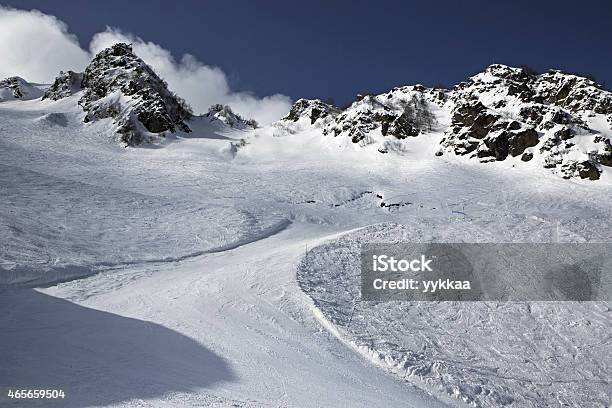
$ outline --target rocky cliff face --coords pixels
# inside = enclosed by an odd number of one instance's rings
[[[431,114],[430,103],[444,103],[446,96],[445,91],[428,89],[419,85],[407,87],[396,88],[386,94],[361,96],[345,110],[324,103],[319,100],[310,100],[300,99],[293,106],[290,112],[283,120],[296,122],[304,118],[312,125],[316,125],[322,128],[323,134],[328,135],[349,137],[354,143],[369,144],[381,139],[376,136],[402,138],[415,137],[424,132],[431,131],[436,124],[435,117]]]
[[[452,154],[466,156],[482,162],[516,160],[520,163],[534,161],[566,178],[577,177],[594,180],[599,178],[603,167],[612,166],[612,93],[606,91],[589,79],[556,71],[538,75],[529,70],[498,65],[492,65],[483,72],[456,86],[453,90],[434,89],[418,86],[396,88],[384,94],[360,97],[344,110],[325,104],[318,100],[298,100],[282,123],[298,122],[305,126],[319,127],[324,135],[349,138],[353,142],[361,145],[378,144],[380,153],[387,153],[390,145],[425,134],[438,135],[439,148],[435,155]]]
[[[612,95],[600,88],[591,80],[555,71],[540,75],[533,74],[522,69],[493,64],[484,72],[457,86],[452,95],[452,121],[442,140],[445,149],[460,155],[468,155],[483,162],[504,160],[508,157],[520,157],[522,161],[530,161],[536,158],[546,168],[552,169],[565,178],[576,177],[598,179],[601,172],[601,166],[610,166],[610,125],[612,121]]]
[[[129,45],[120,43],[100,52],[85,70],[81,84],[84,92],[79,101],[86,113],[85,122],[112,117],[123,142],[131,146],[140,144],[154,136],[169,132],[181,131],[191,132],[186,122],[191,116],[191,112],[184,102],[168,90],[167,85],[147,64],[135,55]]]
[[[83,74],[72,71],[61,71],[50,87],[46,91],[43,96],[42,99],[58,100],[72,95],[80,91],[82,88],[81,84],[83,79]]]
[[[76,73],[72,71],[62,72],[44,94],[43,99],[58,100],[83,91],[78,103],[86,113],[84,122],[90,122],[106,118],[112,118],[121,140],[126,146],[136,146],[164,135],[165,132],[191,132],[187,122],[192,116],[189,108],[184,101],[169,91],[166,83],[142,60],[133,53],[130,45],[119,43],[98,53],[83,73]]]

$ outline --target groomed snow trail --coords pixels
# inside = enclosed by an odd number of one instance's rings
[[[344,407],[440,407],[442,403],[409,385],[393,378],[344,346],[319,325],[309,310],[309,299],[299,290],[295,277],[296,264],[304,253],[307,244],[314,245],[323,230],[309,226],[295,225],[285,231],[241,247],[177,263],[156,265],[162,270],[156,272],[151,267],[136,267],[122,272],[104,273],[82,280],[65,283],[39,292],[66,299],[82,306],[160,325],[195,341],[222,361],[213,363],[209,375],[219,374],[224,379],[210,387],[194,385],[191,393],[160,387],[158,395],[147,395],[145,400],[135,391],[132,399],[113,402],[112,406],[183,406],[220,403],[241,406]],[[90,384],[107,384],[106,377],[124,377],[121,367],[106,366],[101,370],[86,372],[75,378],[66,369],[65,388],[75,390],[89,384],[92,394],[74,392],[71,401],[76,406],[96,404],[95,394],[116,393],[122,397],[140,388],[133,378],[115,390],[102,390]],[[177,362],[169,361],[167,369],[177,376],[171,384],[193,383],[194,379],[189,375],[189,354]],[[144,370],[139,377],[143,384],[163,381],[162,374]],[[89,344],[81,346],[93,354],[99,345]],[[131,359],[129,348],[116,357]],[[199,359],[196,349],[193,358]],[[130,344],[137,349],[139,344]]]

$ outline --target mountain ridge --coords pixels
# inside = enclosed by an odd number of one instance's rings
[[[346,138],[359,147],[375,145],[380,153],[402,153],[412,138],[432,136],[436,157],[450,154],[467,157],[483,163],[512,160],[515,166],[527,162],[534,162],[564,178],[599,179],[606,168],[612,166],[612,93],[590,79],[556,70],[538,74],[526,68],[515,68],[499,64],[494,64],[450,89],[430,88],[420,85],[396,87],[381,94],[360,96],[346,108],[340,108],[317,99],[298,99],[286,116],[270,125],[285,134],[298,133],[306,129],[318,129],[324,137]],[[42,96],[41,100],[56,101],[81,92],[78,104],[85,112],[84,123],[112,117],[115,131],[124,145],[134,147],[161,139],[167,133],[192,132],[188,123],[195,117],[185,101],[168,89],[167,84],[126,43],[117,43],[97,54],[82,74],[71,71],[62,72],[46,90],[17,77],[0,80],[1,100],[18,99],[33,99]],[[228,105],[215,104],[202,116],[227,126],[245,130],[258,128],[257,123],[235,114]]]
[[[360,97],[344,110],[317,100],[298,99],[288,115],[281,120],[284,124],[301,122],[300,126],[319,128],[324,136],[347,137],[354,143],[361,146],[376,144],[379,152],[402,151],[398,146],[402,140],[430,133],[442,133],[436,156],[452,153],[476,159],[482,162],[503,161],[510,157],[519,157],[522,162],[534,160],[565,178],[579,177],[594,180],[599,179],[605,167],[612,167],[612,146],[610,142],[612,131],[612,94],[590,79],[556,71],[540,74],[531,73],[526,69],[493,64],[484,71],[459,84],[450,90],[425,87],[421,85],[397,87],[383,94]]]

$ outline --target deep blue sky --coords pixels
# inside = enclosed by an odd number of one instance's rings
[[[296,99],[300,97],[334,98],[337,103],[344,104],[360,93],[385,91],[393,86],[420,83],[427,85],[445,84],[452,85],[496,62],[512,65],[527,64],[539,70],[554,68],[591,75],[600,81],[612,86],[612,1],[495,1],[330,1],[233,1],[227,0],[205,1],[70,1],[0,0],[0,3],[23,9],[35,8],[64,20],[86,49],[93,34],[113,26],[159,44],[172,51],[176,57],[189,52],[207,64],[220,66],[229,76],[233,87],[239,90],[250,90],[261,96],[279,92]]]

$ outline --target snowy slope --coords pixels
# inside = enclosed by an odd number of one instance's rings
[[[3,249],[0,282],[24,283],[34,279],[39,283],[93,273],[93,269],[112,267],[116,265],[195,255],[204,251],[227,246],[276,228],[285,222],[283,218],[273,215],[257,217],[245,210],[228,207],[223,200],[215,200],[214,189],[210,189],[210,202],[205,206],[181,192],[183,182],[176,180],[176,184],[153,192],[146,185],[165,184],[163,170],[159,169],[150,172],[146,167],[159,165],[152,161],[134,162],[140,152],[122,149],[117,143],[108,119],[99,123],[82,125],[83,114],[76,105],[80,93],[59,101],[17,101],[1,105],[0,112],[2,131],[0,160],[3,195],[2,212]],[[225,136],[218,126],[203,118],[193,121],[193,137],[210,138],[211,160],[226,160],[232,157],[231,138],[240,138],[242,131],[232,131]],[[179,158],[173,168],[184,166]],[[165,143],[172,144],[174,139],[168,138]],[[86,242],[95,239],[95,245]]]
[[[347,241],[373,239],[382,234],[424,242],[462,239],[477,242],[609,242],[612,211],[609,195],[612,182],[605,171],[596,183],[576,177],[566,180],[535,163],[507,160],[485,163],[449,152],[436,156],[452,118],[449,94],[418,87],[399,88],[388,94],[406,101],[400,111],[377,95],[344,112],[305,102],[294,116],[268,127],[228,126],[227,117],[194,117],[186,122],[192,132],[169,132],[137,147],[124,147],[118,142],[114,116],[85,122],[86,113],[77,103],[84,95],[83,89],[58,86],[63,97],[0,102],[0,302],[7,313],[0,315],[0,365],[0,387],[25,385],[64,388],[69,398],[54,405],[66,407],[99,406],[146,407],[173,406],[404,407],[465,406],[465,400],[491,406],[556,406],[563,402],[597,406],[609,388],[610,368],[606,355],[612,323],[609,304],[593,303],[555,308],[555,321],[537,318],[538,306],[510,305],[512,327],[500,323],[500,315],[481,310],[484,306],[461,308],[443,304],[413,304],[405,316],[392,309],[397,330],[389,332],[376,308],[363,309],[363,326],[369,330],[367,344],[361,331],[350,331],[329,313],[344,313],[345,294],[337,296],[335,307],[323,308],[314,292],[326,289],[336,273],[347,271],[328,268],[306,287],[299,264],[310,266],[311,255],[342,254],[322,249]],[[392,334],[403,353],[427,349],[412,361],[437,370],[398,377],[359,355],[349,345],[358,343],[392,361],[398,349],[383,343]],[[504,345],[510,337],[518,350],[531,350],[526,361],[503,356],[499,367],[522,375],[518,380],[488,373],[496,360],[489,343]],[[449,343],[467,321],[493,328],[486,344],[474,340],[474,330],[467,335],[450,348]],[[542,346],[538,327],[555,336],[555,361]],[[431,120],[413,123],[420,108],[432,112]],[[418,315],[433,316],[430,326],[407,320]],[[462,325],[435,324],[438,315],[457,320]],[[526,374],[535,367],[550,384]],[[50,406],[49,402],[22,403],[7,406]],[[574,356],[572,372],[559,371]],[[375,224],[384,226],[367,228],[341,239],[346,233]],[[572,348],[577,341],[586,343],[587,349]],[[370,121],[370,110],[384,123]],[[468,381],[475,386],[467,389],[457,385]],[[442,359],[445,344],[452,354]],[[561,395],[559,383],[571,391]]]
[[[0,80],[0,102],[14,100],[27,100],[40,98],[43,94],[44,85],[30,83],[19,77],[11,77]]]
[[[360,244],[366,242],[413,242],[423,240],[412,225],[381,224],[360,230],[311,249],[298,268],[299,285],[312,297],[315,312],[323,323],[334,327],[336,335],[346,340],[357,351],[388,371],[407,381],[449,394],[467,403],[481,407],[516,406],[604,406],[609,400],[609,384],[606,376],[612,365],[612,359],[606,350],[610,347],[610,308],[607,302],[404,302],[373,302],[360,300]],[[437,236],[424,241],[457,242],[489,241],[482,234],[481,228],[471,225],[445,227]],[[542,242],[531,231],[525,230],[502,234],[497,238],[501,241]]]

